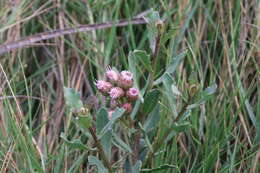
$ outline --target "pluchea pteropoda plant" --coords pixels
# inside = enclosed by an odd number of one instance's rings
[[[160,55],[160,47],[167,42],[168,35],[164,33],[164,22],[160,18],[158,13],[153,11],[146,16],[148,34],[148,38],[150,45],[150,52],[139,50],[134,50],[129,53],[127,70],[120,71],[116,67],[112,68],[108,67],[102,78],[93,82],[93,87],[97,90],[97,95],[101,100],[97,110],[91,110],[87,109],[81,100],[79,94],[70,88],[65,88],[64,93],[67,105],[74,116],[73,120],[87,138],[84,143],[78,139],[68,140],[65,134],[60,135],[70,147],[71,146],[88,152],[88,158],[87,162],[89,166],[96,166],[99,172],[127,172],[127,173],[168,169],[179,169],[172,163],[166,163],[156,167],[153,158],[164,152],[158,150],[161,146],[170,141],[179,133],[191,128],[188,118],[194,108],[199,107],[207,100],[208,96],[215,92],[217,85],[213,85],[203,90],[197,87],[190,87],[187,93],[183,93],[177,86],[174,78],[174,74],[179,62],[185,56],[186,50],[175,57],[172,62],[164,62],[163,55]],[[163,72],[157,67],[163,63],[167,70]],[[161,119],[168,119],[168,121],[161,121]]]
[[[110,119],[115,108],[118,107],[125,109],[125,113],[130,114],[132,111],[132,103],[138,99],[139,91],[137,88],[133,87],[133,75],[131,72],[127,71],[123,71],[120,73],[114,70],[110,69],[109,68],[106,72],[106,80],[97,80],[95,84],[98,90],[102,95],[107,96],[110,104],[109,105],[109,111],[108,111]]]

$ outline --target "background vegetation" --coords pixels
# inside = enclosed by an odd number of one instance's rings
[[[259,162],[260,156],[259,144],[260,138],[260,74],[260,2],[256,0],[153,0],[146,1],[126,0],[0,0],[0,44],[12,42],[31,35],[51,30],[72,27],[82,24],[100,23],[122,19],[130,19],[143,12],[152,8],[159,12],[164,22],[162,38],[155,68],[156,74],[155,79],[162,75],[170,63],[175,65],[176,70],[171,74],[179,91],[183,94],[183,98],[179,96],[174,99],[174,104],[169,103],[167,89],[159,88],[161,92],[159,100],[160,105],[165,108],[156,131],[160,140],[167,132],[165,127],[176,117],[170,110],[174,107],[178,113],[187,104],[184,100],[195,94],[216,83],[218,87],[217,92],[197,107],[193,109],[187,120],[189,127],[177,133],[171,134],[167,140],[163,141],[153,159],[153,169],[165,164],[175,165],[176,168],[160,170],[165,172],[260,172]],[[60,136],[62,132],[70,139],[79,139],[86,143],[86,138],[71,121],[71,114],[67,112],[64,103],[63,90],[64,86],[75,88],[88,105],[94,102],[92,98],[98,94],[94,85],[95,79],[101,79],[105,69],[108,65],[113,66],[120,70],[129,69],[127,57],[130,51],[137,49],[150,53],[147,25],[129,25],[125,27],[116,27],[88,32],[81,32],[43,41],[26,48],[22,48],[0,55],[1,66],[0,72],[0,172],[95,172],[95,167],[89,165],[87,161],[89,151],[79,150],[66,145]],[[140,87],[144,85],[146,81],[140,81]]]

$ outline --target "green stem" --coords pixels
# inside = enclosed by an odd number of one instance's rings
[[[172,128],[168,128],[170,129],[167,129],[162,138],[163,139],[159,139],[159,137],[161,134],[161,130],[159,129],[157,133],[153,144],[152,145],[152,150],[149,151],[147,157],[147,159],[144,165],[151,165],[152,163],[152,159],[154,155],[154,154],[164,142],[169,135],[173,129]],[[185,104],[182,108],[179,114],[173,121],[173,123],[178,122],[179,120],[185,112],[185,111],[189,104],[192,99],[188,99],[188,102],[186,103]]]
[[[94,129],[91,127],[90,126],[89,130],[95,142],[95,144],[97,148],[101,158],[103,162],[103,163],[108,170],[110,172],[108,173],[112,173],[112,168],[110,163],[107,157],[106,156],[102,146],[95,133]]]

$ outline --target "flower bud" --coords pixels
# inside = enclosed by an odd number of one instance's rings
[[[128,114],[132,112],[132,105],[129,103],[124,103],[122,107],[123,108],[124,108],[126,113]]]
[[[112,100],[113,98],[114,100],[119,98],[123,96],[124,94],[124,92],[122,88],[118,87],[115,87],[111,89],[109,93]]]
[[[133,88],[129,88],[126,94],[127,98],[131,101],[134,101],[138,99],[138,95],[139,93],[138,89],[131,87]]]
[[[133,86],[133,74],[131,72],[127,71],[122,71],[120,75],[119,85],[123,88],[125,89],[129,88]]]
[[[109,82],[114,83],[118,82],[119,78],[119,74],[115,71],[109,68],[106,72],[106,77]]]
[[[108,82],[101,80],[97,80],[95,84],[97,88],[102,94],[106,94],[109,93],[110,89],[112,88],[112,84]]]
[[[110,107],[112,108],[116,108],[119,104],[117,100],[113,99],[111,99],[110,102]]]
[[[121,75],[124,80],[133,80],[133,74],[131,72],[127,71],[123,71],[122,70]]]

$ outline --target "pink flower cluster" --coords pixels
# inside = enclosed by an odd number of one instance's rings
[[[126,113],[128,114],[132,112],[132,105],[131,103],[137,100],[139,96],[139,90],[133,87],[133,75],[131,72],[127,71],[123,71],[120,73],[110,68],[106,70],[106,79],[104,80],[97,80],[95,84],[99,92],[105,96],[109,97],[110,99],[110,105],[109,116],[111,116],[113,111],[116,107],[120,107],[125,109]]]

